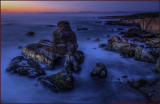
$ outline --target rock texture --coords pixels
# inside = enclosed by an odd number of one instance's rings
[[[126,16],[109,16],[108,18],[121,18],[120,20],[116,21],[107,21],[106,24],[115,25],[131,26],[138,26],[143,30],[150,32],[157,33],[159,33],[159,13],[143,13],[139,14],[135,14]],[[108,17],[104,17],[106,18]],[[102,19],[104,19],[103,17]]]
[[[77,39],[75,33],[71,30],[69,22],[65,21],[62,21],[58,23],[58,28],[57,30],[53,32],[53,37],[52,46],[53,52],[59,55],[61,55],[74,54],[77,52],[78,45],[77,43]]]
[[[135,60],[138,60],[148,62],[155,63],[156,62],[154,57],[146,50],[141,47],[137,46],[136,48],[135,46]]]
[[[53,64],[54,60],[59,56],[57,55],[55,55],[51,50],[51,41],[47,40],[42,40],[37,43],[30,44],[24,47],[22,51],[22,54],[28,56],[26,57],[30,57],[39,61],[43,63],[45,63],[49,65],[53,65],[54,63]]]
[[[45,75],[45,72],[41,66],[36,62],[31,59],[24,58],[23,56],[18,56],[14,58],[13,58],[10,63],[8,69],[7,67],[6,71],[14,73],[18,73],[18,74],[30,77],[36,77],[41,75]]]
[[[139,79],[138,81],[128,82],[131,87],[135,88],[137,90],[143,94],[145,94],[143,95],[147,98],[148,102],[152,103],[150,102],[158,103],[159,101],[159,80],[155,80],[154,82],[150,82],[144,79]]]
[[[56,74],[54,74],[50,76],[46,77],[43,77],[39,78],[40,82],[44,85],[50,88],[52,88],[50,89],[56,92],[63,91],[68,91],[72,89],[73,89],[73,78],[72,73],[70,69],[68,70],[69,69],[65,69],[61,71]]]
[[[62,21],[58,23],[58,29],[55,29],[57,30],[53,32],[53,40],[52,42],[48,40],[42,40],[39,42],[35,44],[30,44],[23,48],[22,52],[24,56],[25,55],[29,57],[33,57],[31,58],[36,59],[39,61],[53,66],[54,64],[54,62],[57,58],[64,57],[66,58],[65,67],[68,68],[68,67],[73,70],[75,71],[79,71],[81,69],[79,64],[84,60],[84,54],[82,51],[78,51],[77,48],[78,48],[77,39],[75,34],[72,30],[70,26],[69,22],[65,21]]]
[[[97,63],[94,69],[92,70],[91,75],[92,76],[97,76],[102,78],[107,77],[107,70],[104,64],[102,63]]]

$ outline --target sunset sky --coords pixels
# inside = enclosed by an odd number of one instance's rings
[[[158,11],[159,9],[159,1],[1,1],[1,11],[4,12],[72,12],[89,11],[101,12],[116,11],[146,11],[144,12],[151,11]]]

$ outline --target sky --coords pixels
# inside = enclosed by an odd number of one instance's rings
[[[155,12],[159,11],[159,1],[1,1],[1,12],[14,12],[18,13],[25,12],[79,12],[83,11],[83,12],[87,11],[102,12],[106,12],[123,11],[136,11],[149,12],[147,11]]]

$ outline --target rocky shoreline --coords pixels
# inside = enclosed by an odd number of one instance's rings
[[[26,46],[22,49],[22,56],[18,56],[12,59],[9,66],[6,70],[7,72],[16,73],[33,78],[38,77],[38,81],[43,85],[49,88],[55,92],[64,92],[72,90],[74,87],[74,76],[71,74],[74,72],[79,72],[81,69],[81,64],[85,59],[85,55],[83,51],[78,50],[78,46],[76,34],[72,30],[68,21],[60,21],[57,26],[59,27],[53,32],[53,40],[41,40],[37,43],[33,43]],[[101,44],[97,47],[107,50],[117,52],[124,58],[134,58],[136,60],[155,64],[154,72],[159,73],[159,30],[157,27],[157,17],[142,17],[144,16],[138,17],[140,16],[117,16],[103,17],[99,17],[99,19],[108,19],[110,18],[115,19],[119,18],[119,21],[106,21],[106,24],[111,25],[135,26],[127,30],[121,28],[116,29],[120,31],[119,36],[112,36],[111,38],[109,34],[106,36],[110,38],[107,43]],[[153,83],[143,79],[141,79],[137,81],[128,81],[128,84],[145,95],[148,101],[158,102],[159,93],[157,93],[158,89],[158,80],[156,79]],[[61,58],[65,59],[64,65],[64,69],[56,73],[49,76],[45,76],[45,69],[40,66],[39,63],[43,63],[47,66],[51,66],[53,70],[57,60],[61,59]],[[106,78],[108,73],[107,72],[107,68],[102,62],[98,62],[90,74],[91,77]],[[33,37],[34,33],[30,32],[26,34]],[[88,28],[79,28],[76,30],[88,30]],[[101,39],[97,38],[93,41],[99,42]],[[145,43],[143,45],[136,44],[137,42]],[[127,75],[124,75],[123,78],[127,78]],[[146,24],[149,26],[147,28]],[[144,23],[145,20],[147,23]],[[48,26],[51,27],[53,26]],[[89,39],[91,38],[86,38]]]
[[[106,21],[106,24],[109,25],[131,26],[135,26],[135,28],[131,28],[126,31],[122,31],[118,34],[123,38],[121,38],[117,36],[113,36],[109,39],[107,44],[99,44],[99,47],[107,50],[119,52],[122,57],[127,58],[134,57],[135,60],[142,61],[150,63],[156,63],[154,71],[155,72],[159,73],[160,68],[159,65],[159,14],[157,13],[147,13],[145,14],[137,14],[126,16],[113,16],[99,17],[99,19],[121,19],[117,21]],[[141,79],[137,81],[129,81],[129,85],[139,91],[145,95],[148,101],[159,102],[159,79],[155,79],[154,83],[143,79]],[[136,44],[136,42],[140,42],[145,44],[145,46]]]

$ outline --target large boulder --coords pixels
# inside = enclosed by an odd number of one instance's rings
[[[70,26],[69,22],[65,21],[62,21],[58,23],[58,28],[57,30],[53,32],[53,36],[52,47],[53,52],[62,56],[69,54],[73,54],[77,52],[78,45],[77,43],[77,39],[75,34],[72,30]]]
[[[141,47],[137,46],[136,48],[135,46],[135,60],[143,61],[147,62],[154,63],[156,62],[154,58],[148,51]]]
[[[135,54],[134,46],[130,45],[131,46],[125,45],[121,47],[120,48],[120,55],[124,57],[125,58],[133,57]]]
[[[54,60],[58,57],[58,55],[53,53],[51,49],[51,41],[47,40],[41,40],[37,43],[30,44],[24,47],[22,51],[22,54],[28,56],[26,57],[30,57],[39,61],[43,63],[45,63],[49,65],[53,65]]]
[[[92,76],[97,76],[102,78],[107,77],[107,70],[104,64],[102,63],[97,63],[94,69],[92,70],[91,75]]]
[[[48,87],[52,90],[56,92],[63,91],[68,91],[72,89],[73,89],[73,78],[72,73],[70,69],[65,69],[61,71],[56,74],[54,74],[50,76],[44,77],[39,78],[40,82],[44,85]]]
[[[12,73],[18,73],[18,74],[30,77],[36,77],[41,75],[45,75],[45,72],[41,66],[36,62],[31,59],[24,58],[23,56],[18,56],[14,58],[13,58],[10,63],[8,68],[5,70]]]

